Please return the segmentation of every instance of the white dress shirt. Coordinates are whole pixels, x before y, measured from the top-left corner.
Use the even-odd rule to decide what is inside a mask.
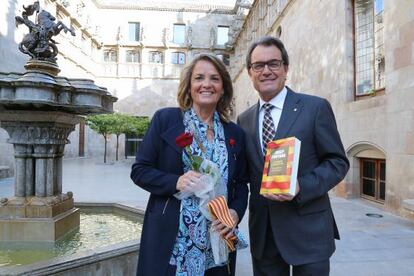
[[[287,90],[285,86],[275,97],[271,99],[268,103],[272,104],[274,107],[271,111],[271,115],[274,123],[275,129],[276,132],[278,126],[278,122],[279,123],[283,108],[285,100],[287,94]],[[263,106],[266,102],[261,99],[259,101],[260,106],[259,113],[259,129],[260,145],[264,144],[263,143],[262,132],[262,128],[264,116],[264,111],[265,113]]]

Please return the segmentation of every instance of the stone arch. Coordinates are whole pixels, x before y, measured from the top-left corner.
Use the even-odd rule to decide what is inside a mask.
[[[374,143],[367,141],[360,141],[349,146],[346,151],[348,157],[350,162],[350,168],[345,180],[346,184],[346,197],[351,198],[356,198],[360,197],[360,165],[359,158],[387,159],[386,158],[387,155],[385,150],[379,146]]]

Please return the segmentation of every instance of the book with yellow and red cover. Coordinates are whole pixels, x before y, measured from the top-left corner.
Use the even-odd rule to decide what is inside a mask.
[[[290,137],[269,142],[267,148],[260,192],[260,194],[288,194],[294,196],[297,182],[297,175],[299,160],[301,141],[294,137]]]

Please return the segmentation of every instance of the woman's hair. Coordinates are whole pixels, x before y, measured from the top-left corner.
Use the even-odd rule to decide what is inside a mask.
[[[205,53],[197,56],[184,68],[181,74],[177,98],[179,106],[183,111],[188,109],[192,107],[193,101],[191,97],[191,77],[195,66],[197,62],[202,60],[207,61],[213,64],[216,69],[221,77],[223,84],[223,94],[220,99],[217,105],[216,109],[220,116],[220,118],[226,122],[230,121],[231,104],[233,96],[233,88],[231,79],[229,74],[223,62],[219,58],[214,55]]]

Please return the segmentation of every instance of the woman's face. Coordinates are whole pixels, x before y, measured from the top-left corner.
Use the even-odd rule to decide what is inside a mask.
[[[193,101],[193,105],[196,109],[205,108],[215,108],[222,95],[223,91],[223,82],[221,77],[219,73],[215,67],[211,62],[204,60],[199,60],[195,65],[191,77],[191,97]]]

